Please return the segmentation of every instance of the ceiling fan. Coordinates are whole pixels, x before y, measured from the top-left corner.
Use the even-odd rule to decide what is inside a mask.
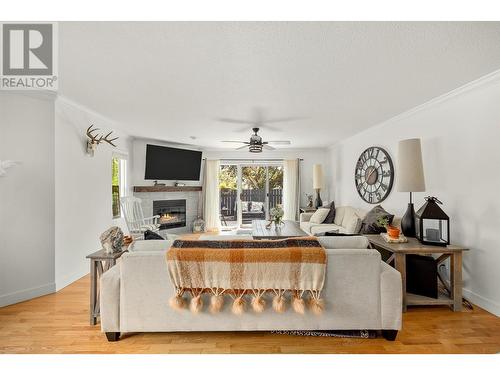
[[[239,150],[248,147],[249,152],[256,153],[260,153],[263,149],[270,150],[274,150],[276,149],[269,144],[280,145],[288,145],[292,143],[289,141],[267,141],[263,142],[262,137],[258,135],[259,127],[255,127],[251,130],[255,133],[251,135],[249,142],[241,141],[221,141],[227,143],[242,143],[243,145],[234,150]]]

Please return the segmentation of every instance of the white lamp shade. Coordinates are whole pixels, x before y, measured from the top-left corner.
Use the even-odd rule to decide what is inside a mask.
[[[397,190],[400,192],[421,192],[425,191],[425,184],[420,139],[416,138],[417,139],[411,139],[401,140],[399,143],[398,152],[397,175]]]
[[[313,167],[313,189],[322,189],[323,187],[323,174],[322,165],[320,164],[314,164]]]

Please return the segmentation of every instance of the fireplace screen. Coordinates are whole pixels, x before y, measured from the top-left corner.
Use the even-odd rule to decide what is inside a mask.
[[[186,226],[186,200],[162,200],[158,201],[153,201],[153,214],[161,216],[160,217],[159,221],[160,225],[160,229],[166,229]]]

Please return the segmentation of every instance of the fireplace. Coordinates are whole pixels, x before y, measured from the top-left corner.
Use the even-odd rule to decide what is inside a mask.
[[[160,229],[165,229],[181,227],[186,227],[186,200],[180,199],[182,200],[159,200],[153,201],[153,214],[160,216],[159,222],[160,226]]]

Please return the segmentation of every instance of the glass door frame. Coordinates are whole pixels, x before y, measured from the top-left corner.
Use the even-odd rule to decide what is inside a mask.
[[[271,161],[261,160],[257,161],[249,160],[242,160],[234,161],[221,159],[221,166],[226,165],[235,165],[237,168],[237,176],[236,180],[237,192],[237,196],[236,200],[237,204],[237,227],[241,228],[243,223],[242,220],[241,202],[242,186],[242,169],[245,167],[264,167],[266,175],[265,190],[265,200],[264,204],[265,208],[265,219],[269,221],[269,209],[270,211],[269,202],[269,185],[270,187],[269,178],[269,167],[278,166],[283,167],[283,161]]]

